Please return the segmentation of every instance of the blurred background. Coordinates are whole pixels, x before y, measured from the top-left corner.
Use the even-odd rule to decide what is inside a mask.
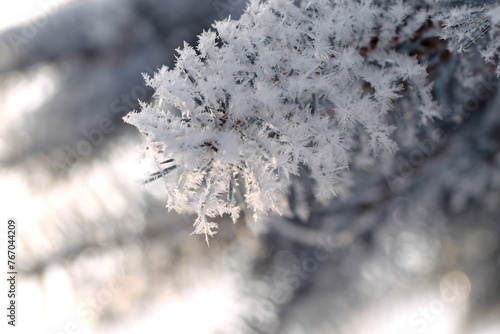
[[[121,121],[124,115],[138,107],[138,100],[150,101],[153,91],[144,85],[141,73],[152,74],[163,65],[173,66],[175,51],[185,41],[194,45],[197,35],[217,20],[240,17],[245,5],[245,0],[39,0],[1,3],[0,8],[0,205],[2,220],[13,216],[18,222],[19,283],[19,329],[23,333],[284,333],[483,334],[500,332],[500,100],[494,70],[472,57],[474,76],[467,89],[453,89],[457,79],[449,69],[461,62],[453,58],[440,80],[447,93],[440,103],[447,108],[467,108],[459,122],[440,122],[428,131],[428,137],[398,153],[393,173],[388,177],[368,168],[353,169],[353,184],[349,193],[337,198],[326,208],[315,204],[309,183],[299,180],[290,192],[284,217],[270,215],[266,221],[254,224],[221,218],[219,233],[207,246],[203,236],[191,235],[194,218],[169,212],[165,207],[166,198],[161,181],[140,187],[137,181],[156,166],[138,153],[142,140],[137,130]]]

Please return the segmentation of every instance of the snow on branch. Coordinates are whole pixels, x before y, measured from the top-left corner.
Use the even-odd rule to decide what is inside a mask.
[[[428,79],[427,64],[403,47],[425,32],[440,30],[439,25],[431,23],[439,11],[424,1],[411,1],[409,6],[402,1],[388,1],[381,5],[369,0],[316,0],[304,1],[276,0],[264,1],[252,0],[240,20],[226,20],[213,24],[214,30],[201,33],[196,48],[186,44],[179,51],[174,69],[162,68],[154,76],[145,78],[148,84],[156,90],[156,101],[150,104],[142,103],[142,111],[129,114],[125,120],[139,129],[147,138],[146,146],[158,161],[168,161],[164,170],[151,175],[150,179],[165,178],[168,195],[167,208],[182,212],[189,211],[197,213],[194,232],[212,236],[218,226],[209,219],[226,214],[236,221],[240,214],[242,204],[237,199],[237,191],[243,192],[245,205],[257,217],[269,211],[281,212],[280,202],[290,187],[291,175],[298,175],[305,165],[315,183],[317,198],[326,203],[342,186],[342,173],[348,170],[353,146],[366,146],[373,155],[398,150],[393,134],[399,121],[394,109],[395,100],[406,99],[411,102],[412,124],[405,124],[405,128],[417,127],[440,115],[439,108],[432,95],[432,82]],[[464,22],[465,14],[452,12],[450,21],[444,21],[448,28]],[[479,19],[498,21],[498,11],[486,12]],[[488,60],[498,54],[498,47],[486,54]],[[457,32],[445,28],[445,37]],[[460,43],[471,38],[458,37]]]

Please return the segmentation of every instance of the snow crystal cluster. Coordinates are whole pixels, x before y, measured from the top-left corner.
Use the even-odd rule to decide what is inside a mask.
[[[474,41],[460,22],[465,22],[482,33],[487,25],[491,27],[498,23],[498,5],[483,6],[479,18],[473,10],[455,9],[447,19],[443,4],[423,1],[319,0],[298,1],[286,0],[251,1],[240,20],[227,20],[215,23],[213,31],[202,32],[196,48],[185,44],[179,53],[175,67],[171,69],[164,67],[153,76],[144,78],[155,90],[156,102],[141,105],[142,111],[128,114],[126,121],[136,126],[146,137],[146,148],[157,160],[160,171],[151,175],[146,182],[163,177],[168,193],[167,208],[182,212],[196,212],[195,232],[213,236],[218,225],[210,219],[227,214],[236,222],[243,206],[256,217],[269,211],[281,212],[281,199],[288,191],[293,176],[306,171],[314,182],[317,199],[326,203],[342,186],[343,174],[349,169],[353,154],[362,146],[372,157],[398,150],[396,131],[403,121],[405,131],[423,126],[442,114],[433,96],[433,84],[428,74],[428,64],[414,52],[409,52],[410,45],[421,37],[449,38],[452,51]],[[496,41],[483,51],[486,61],[498,57],[498,30],[490,29],[490,35],[496,30]],[[475,17],[481,21],[479,28],[468,21]]]

